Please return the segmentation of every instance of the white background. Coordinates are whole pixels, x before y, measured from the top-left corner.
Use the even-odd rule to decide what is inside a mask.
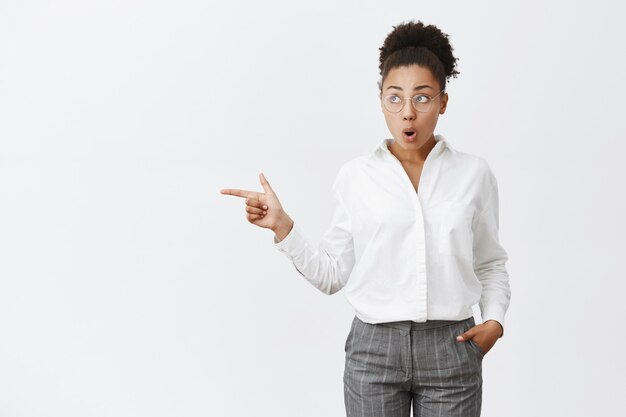
[[[258,173],[264,172],[286,210],[316,242],[331,222],[330,185],[341,163],[370,150],[388,133],[377,97],[378,49],[394,25],[412,18],[436,25],[449,35],[461,74],[448,82],[449,104],[436,129],[457,149],[485,157],[497,176],[500,192],[500,238],[508,253],[512,299],[505,323],[505,333],[483,360],[483,416],[612,416],[620,414],[626,368],[624,359],[625,155],[624,11],[617,1],[520,1],[516,2],[454,1],[235,2],[110,0],[106,1],[0,1],[0,416],[221,416],[344,416],[343,389],[344,344],[354,312],[341,293],[328,297],[304,280],[273,244],[273,233],[246,222],[243,199],[219,194],[221,187],[262,191]]]

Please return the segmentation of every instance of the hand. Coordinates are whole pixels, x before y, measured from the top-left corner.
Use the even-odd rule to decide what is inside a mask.
[[[485,355],[493,346],[501,335],[503,330],[501,324],[495,320],[488,320],[483,323],[477,325],[469,329],[457,337],[456,340],[461,342],[465,342],[470,339],[471,339],[480,347]]]
[[[274,230],[282,224],[287,216],[283,209],[281,204],[266,178],[260,172],[260,181],[265,193],[236,189],[224,189],[220,190],[221,194],[231,195],[245,198],[245,209],[247,213],[247,218],[249,222],[263,228]]]

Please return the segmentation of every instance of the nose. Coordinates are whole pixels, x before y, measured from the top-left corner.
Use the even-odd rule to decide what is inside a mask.
[[[405,103],[401,112],[402,116],[404,120],[414,120],[416,116],[416,112],[413,106],[411,99],[407,98],[406,97],[405,102]]]

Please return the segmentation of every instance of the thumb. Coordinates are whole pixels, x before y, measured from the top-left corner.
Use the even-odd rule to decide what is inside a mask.
[[[269,183],[265,177],[263,173],[260,173],[260,181],[265,193],[268,193],[275,194],[272,188]]]
[[[474,335],[474,333],[472,329],[470,329],[460,335],[459,334],[456,338],[457,341],[465,341],[471,339]]]

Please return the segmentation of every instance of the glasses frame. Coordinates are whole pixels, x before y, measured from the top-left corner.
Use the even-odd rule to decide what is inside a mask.
[[[445,89],[442,89],[437,95],[431,97],[426,94],[422,93],[415,94],[414,96],[410,97],[403,98],[397,94],[389,94],[381,97],[383,107],[390,113],[397,113],[401,112],[404,108],[406,100],[411,100],[412,105],[416,112],[423,113],[427,113],[432,110],[434,101],[441,93],[445,92]],[[385,102],[386,98],[390,96],[395,96],[402,98],[402,106],[401,106],[399,110],[395,111],[391,111],[386,107]],[[431,100],[429,102],[430,107],[426,110],[422,111],[423,110],[418,110],[416,103],[413,99],[421,95],[429,96]]]

